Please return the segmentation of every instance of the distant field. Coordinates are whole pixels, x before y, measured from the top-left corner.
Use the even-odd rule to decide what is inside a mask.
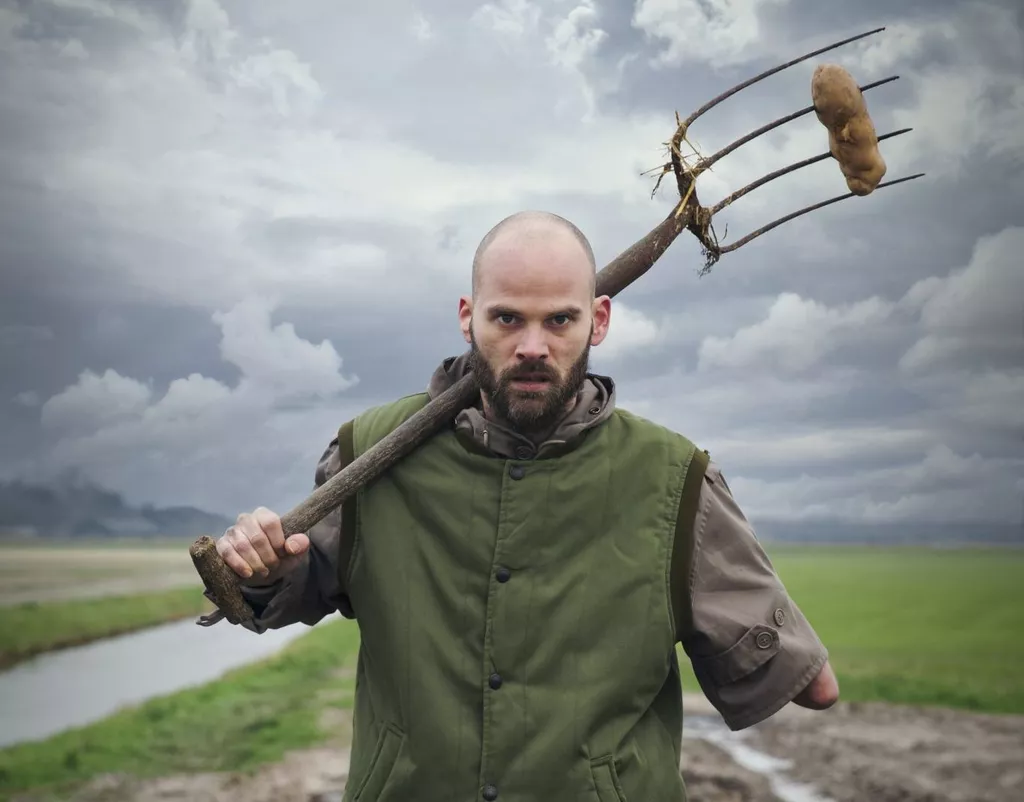
[[[32,602],[4,608],[0,617],[0,670],[39,654],[141,629],[211,611],[214,607],[202,594],[199,588],[187,587],[122,596],[40,603]]]
[[[875,700],[950,706],[984,711],[1024,713],[1024,602],[1024,549],[948,549],[861,547],[816,547],[769,545],[767,551],[788,589],[828,647],[840,684],[842,697],[847,700]],[[684,688],[698,689],[684,655]]]
[[[26,545],[22,543],[0,543],[0,608],[31,602],[94,598],[186,586],[199,587],[200,581],[189,556],[187,542],[171,541],[113,541],[103,542],[55,542]]]

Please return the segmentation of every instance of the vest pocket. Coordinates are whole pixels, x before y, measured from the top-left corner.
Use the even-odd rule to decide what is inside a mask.
[[[627,802],[619,780],[612,755],[608,755],[591,761],[591,770],[596,789],[599,802]]]
[[[379,797],[384,788],[397,760],[404,738],[404,733],[396,726],[392,724],[386,724],[382,729],[377,741],[376,747],[363,779],[356,791],[353,798],[356,802],[371,802]]]

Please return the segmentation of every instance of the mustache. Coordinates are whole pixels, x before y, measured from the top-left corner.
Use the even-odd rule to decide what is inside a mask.
[[[503,375],[503,381],[528,380],[537,380],[544,379],[553,381],[558,379],[558,374],[552,367],[542,362],[534,362],[530,363],[523,363],[515,368],[509,369]]]

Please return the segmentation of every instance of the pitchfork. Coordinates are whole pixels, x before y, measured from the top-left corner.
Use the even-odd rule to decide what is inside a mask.
[[[692,124],[705,113],[734,94],[778,72],[820,54],[885,30],[884,26],[832,44],[765,71],[725,91],[681,121],[676,114],[677,130],[668,144],[669,160],[660,169],[655,192],[664,174],[674,173],[680,199],[668,216],[652,230],[602,269],[596,276],[596,294],[614,296],[645,274],[657,261],[681,232],[687,229],[699,240],[706,261],[700,275],[705,275],[718,260],[778,226],[807,213],[853,196],[853,191],[810,205],[777,219],[726,245],[720,245],[711,223],[715,216],[736,200],[775,179],[833,156],[829,151],[772,172],[730,194],[708,209],[700,204],[695,186],[700,175],[737,148],[780,126],[816,110],[812,105],[780,118],[753,131],[706,158],[698,156],[696,164],[688,164],[680,149]],[[459,411],[473,404],[480,391],[475,375],[469,373],[316,490],[281,519],[285,536],[304,532],[451,421]],[[238,576],[219,558],[214,539],[201,535],[190,548],[191,557],[219,610],[196,621],[206,627],[226,617],[233,625],[253,620],[253,612],[240,593]],[[923,172],[878,184],[876,190],[922,177]],[[859,87],[863,92],[898,79],[897,75]],[[879,142],[908,132],[910,127],[877,136]]]

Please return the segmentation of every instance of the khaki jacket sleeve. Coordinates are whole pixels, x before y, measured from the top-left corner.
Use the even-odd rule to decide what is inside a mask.
[[[339,506],[307,532],[311,547],[286,575],[268,584],[261,584],[258,579],[242,582],[242,594],[254,611],[254,622],[239,625],[258,633],[299,623],[311,626],[337,610],[346,618],[355,618],[340,581],[338,565],[342,535],[342,514]],[[325,449],[315,471],[315,486],[318,487],[340,470],[339,445],[336,437]]]
[[[682,644],[704,693],[733,731],[746,728],[773,715],[798,695],[823,668],[829,653],[795,602],[791,599],[737,503],[717,465],[711,462],[706,470],[693,529],[693,552],[687,591],[690,595],[689,621],[684,622]]]

